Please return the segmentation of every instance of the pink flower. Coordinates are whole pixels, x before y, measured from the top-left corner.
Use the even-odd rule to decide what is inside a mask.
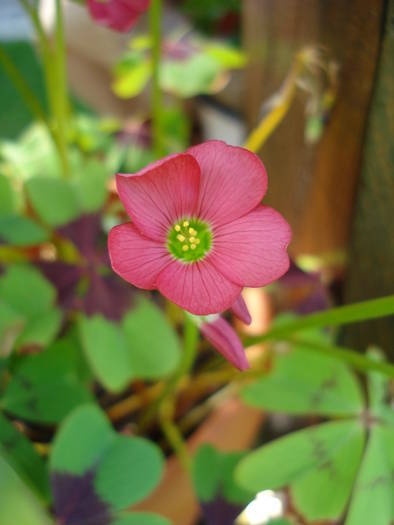
[[[132,222],[116,226],[110,231],[108,243],[112,267],[116,273],[135,286],[146,289],[157,289],[172,301],[193,314],[204,315],[219,313],[233,306],[242,310],[238,301],[243,287],[261,287],[277,279],[287,271],[289,263],[286,249],[291,237],[290,227],[280,214],[271,208],[260,204],[267,188],[267,178],[264,166],[256,155],[243,148],[230,146],[220,141],[209,141],[189,149],[186,153],[172,155],[150,165],[136,174],[118,174],[116,179],[119,196]]]
[[[217,351],[218,351],[237,368],[243,371],[249,368],[249,364],[241,341],[234,329],[228,322],[219,315],[216,314],[202,317],[195,317],[193,316],[200,329],[201,332]],[[241,294],[234,304],[231,309],[234,314],[242,321],[247,324],[251,324],[251,317],[246,305]]]
[[[88,6],[91,16],[97,23],[121,32],[128,32],[136,22],[140,15],[148,9],[150,0],[88,0]]]

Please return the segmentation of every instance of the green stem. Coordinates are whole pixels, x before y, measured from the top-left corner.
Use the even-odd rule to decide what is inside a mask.
[[[42,121],[47,123],[46,115],[39,101],[13,63],[8,55],[0,45],[0,63],[2,64],[3,68],[6,73],[28,108],[31,112],[33,116]]]
[[[180,361],[177,369],[168,381],[165,387],[160,395],[153,404],[151,404],[149,408],[142,418],[139,425],[142,430],[145,428],[152,419],[160,407],[161,404],[168,399],[174,397],[178,385],[182,378],[188,375],[193,366],[197,350],[197,346],[199,334],[198,328],[186,312],[184,315],[185,320],[184,329],[184,347]]]
[[[193,366],[195,359],[197,350],[197,346],[199,338],[199,331],[198,327],[186,312],[183,318],[185,318],[184,329],[184,347],[183,358],[178,369],[177,376],[180,378],[188,374],[191,370]]]
[[[152,43],[152,123],[153,145],[156,158],[161,158],[164,154],[164,150],[162,140],[162,97],[159,78],[160,74],[161,46],[161,29],[160,25],[162,13],[162,0],[151,0],[150,15],[150,31]]]
[[[394,295],[385,297],[338,307],[298,318],[294,320],[286,322],[274,327],[262,335],[251,337],[244,340],[244,346],[246,347],[261,343],[266,341],[283,339],[292,334],[301,330],[312,328],[322,328],[328,326],[338,326],[372,319],[387,316],[394,314]]]
[[[199,331],[197,326],[185,311],[184,318],[185,318],[184,331],[184,348],[181,360],[177,370],[168,383],[161,397],[161,406],[159,409],[159,415],[162,429],[168,441],[185,469],[189,471],[191,467],[191,460],[185,443],[182,434],[177,427],[173,420],[176,390],[180,381],[189,374],[193,366],[195,360],[199,335]]]
[[[42,56],[47,97],[51,116],[50,123],[48,127],[56,146],[61,163],[63,176],[68,178],[69,170],[67,140],[67,130],[64,124],[64,103],[60,102],[64,97],[66,91],[65,58],[64,37],[63,33],[60,1],[56,0],[56,49],[52,50],[50,42],[43,28],[37,11],[31,3],[27,0],[20,0],[21,5],[30,18],[37,34],[40,49]]]
[[[192,463],[186,444],[183,438],[182,434],[178,428],[174,423],[171,418],[166,416],[165,412],[160,414],[160,420],[161,428],[168,442],[172,448],[179,460],[182,465],[187,472],[190,472]]]
[[[62,159],[65,164],[64,169],[68,174],[68,130],[69,102],[67,88],[67,76],[66,53],[61,0],[56,0],[56,30],[55,34],[56,46],[56,59],[54,65],[54,75],[56,86],[54,101],[56,105],[56,118]]]
[[[361,354],[352,350],[339,346],[331,346],[322,345],[313,341],[309,341],[298,337],[285,338],[291,343],[295,343],[303,349],[337,358],[347,363],[357,369],[363,372],[367,372],[373,370],[394,378],[394,366],[388,363],[381,361],[376,361],[364,356]]]

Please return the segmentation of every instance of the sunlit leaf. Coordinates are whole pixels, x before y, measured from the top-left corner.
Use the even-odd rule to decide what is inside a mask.
[[[304,351],[301,345],[292,345],[290,352],[275,354],[272,370],[258,380],[245,387],[242,393],[242,398],[249,404],[269,410],[297,414],[315,414],[336,416],[360,414],[364,407],[364,401],[358,381],[352,372],[339,360],[315,353]],[[309,340],[322,340],[318,333],[309,337]]]
[[[211,43],[204,46],[204,51],[209,56],[215,59],[223,68],[236,69],[241,68],[245,66],[247,61],[245,54],[240,50],[229,46],[224,44],[216,43]]]
[[[163,89],[178,96],[189,97],[199,94],[209,93],[214,89],[215,81],[221,69],[217,61],[208,55],[202,53],[196,54],[186,60],[176,61],[167,61],[163,62],[160,74],[160,82]]]
[[[345,525],[389,525],[393,523],[394,517],[394,480],[393,476],[394,468],[394,429],[377,425],[372,429],[364,459],[358,476]]]
[[[364,443],[364,436],[361,428],[355,428],[353,434],[348,436],[346,441],[338,443],[337,447],[324,463],[316,463],[315,467],[304,474],[291,485],[291,492],[295,506],[310,521],[328,519],[336,520],[343,514],[349,498],[362,455]],[[320,444],[316,443],[316,454]],[[324,454],[323,449],[319,453]]]
[[[294,522],[290,521],[286,518],[278,518],[271,520],[266,524],[269,525],[294,525]]]
[[[40,176],[44,174],[49,177],[59,177],[61,173],[60,161],[53,141],[51,137],[47,125],[36,122],[25,131],[17,142],[5,141],[0,144],[0,153],[7,167],[7,171],[10,171],[13,177],[19,178],[26,180],[31,177]]]
[[[121,62],[117,66],[115,70],[115,79],[113,83],[112,88],[116,95],[122,98],[131,98],[142,92],[152,74],[151,60],[142,53],[135,52],[131,52],[122,57]]]
[[[51,525],[52,521],[49,517],[38,499],[25,484],[7,461],[3,455],[0,446],[0,524],[5,525]]]
[[[368,374],[368,403],[371,413],[376,417],[381,419],[394,427],[394,410],[392,404],[390,407],[390,396],[393,397],[390,393],[390,380],[382,374],[370,371]],[[384,354],[377,348],[369,348],[367,356],[377,361],[384,361]]]
[[[289,485],[300,512],[313,519],[320,518],[338,518],[343,511],[352,487],[352,483],[361,457],[364,438],[364,430],[358,422],[346,421],[337,421],[308,428],[283,437],[259,448],[242,460],[236,470],[236,478],[241,485],[255,493],[267,489],[276,489]]]

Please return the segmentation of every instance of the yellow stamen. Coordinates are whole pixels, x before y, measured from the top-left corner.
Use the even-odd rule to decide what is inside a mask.
[[[191,228],[189,228],[189,233],[192,235],[196,235],[197,233],[197,231],[195,229]]]
[[[196,244],[191,244],[191,248],[193,251],[196,247]]]
[[[181,229],[180,225],[176,224],[175,227],[175,229],[178,233]]]
[[[184,221],[183,224],[184,227],[188,227],[189,226],[189,222],[188,221]]]
[[[178,234],[177,237],[177,239],[181,242],[182,242],[186,239],[185,238],[182,234]]]
[[[183,251],[188,251],[189,249],[188,245],[183,245],[182,248]]]
[[[193,243],[196,241],[195,237],[190,237],[189,240],[192,244]]]

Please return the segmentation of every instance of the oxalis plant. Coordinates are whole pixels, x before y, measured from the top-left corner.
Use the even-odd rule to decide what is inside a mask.
[[[168,525],[168,518],[132,509],[154,491],[163,476],[164,456],[175,453],[193,481],[207,524],[230,525],[259,491],[282,489],[299,518],[309,520],[345,521],[346,525],[389,525],[393,521],[394,423],[392,404],[394,367],[384,359],[383,350],[370,349],[365,355],[335,344],[335,327],[394,314],[394,296],[348,305],[301,317],[279,317],[267,332],[250,338],[239,335],[228,321],[227,309],[247,325],[252,320],[241,294],[244,287],[262,287],[281,277],[289,267],[290,226],[278,212],[261,204],[269,181],[263,164],[255,154],[287,113],[295,93],[317,67],[333,75],[318,49],[300,50],[283,85],[266,106],[264,117],[241,149],[215,140],[188,148],[185,118],[178,108],[163,106],[162,88],[179,96],[212,91],[223,71],[244,64],[245,56],[211,43],[197,45],[182,40],[162,46],[160,32],[161,0],[88,0],[85,7],[96,22],[117,31],[128,31],[145,11],[149,11],[150,35],[134,42],[115,72],[114,89],[124,96],[134,96],[152,79],[152,120],[148,146],[141,141],[141,129],[132,147],[123,146],[125,132],[120,122],[75,112],[67,93],[62,8],[57,0],[54,35],[50,38],[42,28],[35,1],[20,0],[36,31],[47,96],[47,109],[43,108],[5,49],[0,47],[0,62],[36,120],[17,142],[3,141],[0,145],[0,263],[0,525]],[[250,452],[224,453],[205,443],[191,456],[184,438],[199,424],[214,402],[214,393],[221,399],[236,395],[247,404],[271,412],[300,416],[305,427]],[[314,101],[306,135],[315,141],[335,92],[334,80],[324,93],[312,93]],[[182,90],[173,81],[184,65],[175,63],[178,57],[188,60],[188,85]],[[244,349],[264,343],[266,351],[248,356]],[[297,523],[290,516],[271,523]],[[189,77],[198,63],[198,80]]]

